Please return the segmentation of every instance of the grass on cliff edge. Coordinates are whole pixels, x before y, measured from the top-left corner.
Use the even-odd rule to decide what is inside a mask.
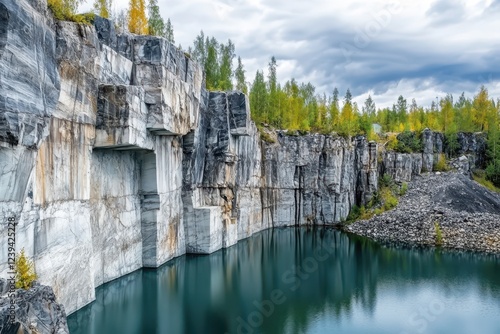
[[[500,193],[500,188],[496,187],[491,181],[487,180],[485,171],[483,170],[474,170],[473,173],[473,177],[474,181],[475,181],[488,189],[494,192]]]
[[[266,129],[263,125],[259,124],[256,124],[260,137],[263,141],[267,143],[272,144],[276,143],[276,140],[272,134],[271,135],[272,131],[268,129]]]
[[[375,215],[378,215],[384,212],[391,210],[397,206],[399,202],[398,197],[405,195],[408,189],[408,184],[404,182],[399,184],[394,181],[390,175],[386,174],[379,180],[379,191],[374,194],[370,202],[365,206],[357,207],[359,206],[354,206],[346,219],[345,224],[350,224],[356,221],[369,219]]]
[[[69,21],[88,25],[92,25],[94,20],[95,14],[91,13],[75,14],[71,4],[67,4],[67,0],[48,0],[48,7],[52,12],[54,16],[57,20],[64,21]]]

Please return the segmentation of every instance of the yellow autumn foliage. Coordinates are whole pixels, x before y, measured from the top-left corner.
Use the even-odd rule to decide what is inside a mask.
[[[29,289],[34,281],[37,279],[37,276],[34,269],[34,265],[32,261],[28,259],[28,258],[25,254],[25,252],[23,248],[20,253],[17,255],[15,263],[16,279],[15,284],[16,288]]]
[[[146,35],[149,31],[148,26],[148,22],[146,12],[145,0],[130,0],[129,7],[128,24],[128,28],[130,32],[135,34],[142,35]]]

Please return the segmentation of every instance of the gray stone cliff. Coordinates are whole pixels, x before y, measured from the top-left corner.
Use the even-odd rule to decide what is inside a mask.
[[[240,92],[209,92],[205,89],[202,69],[180,50],[162,38],[117,33],[110,21],[97,17],[93,26],[53,20],[43,0],[0,0],[0,245],[6,245],[8,233],[7,217],[16,218],[16,246],[33,259],[41,283],[50,286],[68,314],[94,301],[96,287],[143,267],[157,267],[184,253],[209,253],[232,245],[256,232],[272,227],[338,223],[346,218],[353,206],[368,203],[377,188],[379,173],[387,172],[399,181],[408,180],[432,166],[435,156],[443,150],[442,137],[426,132],[424,153],[408,155],[387,152],[381,156],[376,143],[358,137],[350,139],[320,135],[291,136],[279,131],[275,144],[262,141],[255,125],[250,119],[248,98]],[[473,152],[472,163],[480,162],[476,138],[464,135],[461,141],[465,153]],[[0,249],[0,277],[7,272],[7,246]]]
[[[410,181],[417,175],[426,172],[432,171],[441,154],[444,154],[448,148],[442,133],[438,133],[425,129],[422,133],[422,152],[412,153],[400,153],[392,151],[386,151],[382,152],[382,162],[380,165],[380,175],[389,174],[396,182]],[[474,168],[485,168],[486,146],[486,136],[482,133],[459,133],[457,138],[458,144],[458,149],[455,153],[461,156],[457,161],[455,167],[463,173],[469,175]]]
[[[43,286],[35,282],[29,290],[19,289],[12,293],[0,290],[0,333],[45,333],[68,334],[69,332],[66,320],[66,315],[63,306],[57,303],[56,298],[51,288],[47,286]],[[0,278],[0,287],[7,282]]]

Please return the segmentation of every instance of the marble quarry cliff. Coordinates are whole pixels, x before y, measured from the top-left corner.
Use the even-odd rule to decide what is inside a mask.
[[[378,188],[379,173],[389,173],[398,181],[410,180],[424,170],[431,170],[434,159],[443,149],[442,136],[428,131],[424,133],[424,152],[412,154],[382,152],[376,143],[361,137],[349,139],[320,135],[291,136],[278,130],[275,144],[262,141],[255,125],[251,120],[248,99],[242,92],[212,92],[205,90],[203,69],[187,55],[162,38],[116,32],[112,22],[96,17],[93,26],[53,20],[44,0],[0,0],[0,246],[8,243],[7,218],[14,217],[16,221],[16,248],[24,250],[33,259],[41,284],[50,285],[68,314],[95,300],[95,287],[144,267],[158,267],[173,258],[186,253],[207,254],[232,245],[256,232],[272,227],[338,223],[346,218],[353,206],[367,203]],[[480,140],[472,135],[462,137],[463,154],[472,154],[463,164],[476,164],[481,147]],[[0,276],[7,276],[7,247],[0,248]]]

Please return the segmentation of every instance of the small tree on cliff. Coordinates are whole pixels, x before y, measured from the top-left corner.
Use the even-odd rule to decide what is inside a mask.
[[[15,284],[16,288],[29,289],[34,281],[38,278],[35,272],[33,262],[28,259],[25,253],[23,248],[20,253],[17,257],[15,262],[16,280]]]
[[[357,121],[356,113],[353,107],[352,99],[352,95],[348,89],[345,96],[344,103],[340,116],[340,120],[339,133],[345,136],[350,136],[354,135],[357,131],[356,127]]]
[[[170,18],[168,18],[165,27],[164,36],[167,40],[173,44],[175,44],[174,31],[173,25],[172,24]],[[181,49],[180,46],[179,49]]]
[[[109,19],[110,17],[111,10],[112,4],[112,0],[95,0],[94,5],[94,10],[96,14],[104,18]]]
[[[148,21],[146,15],[145,4],[145,0],[130,0],[129,6],[128,25],[128,30],[132,33],[142,35],[148,34]]]
[[[73,20],[74,22],[74,17],[79,5],[85,1],[82,0],[47,0],[47,4],[53,13],[56,19],[61,20]]]
[[[236,89],[241,91],[246,94],[248,93],[248,88],[246,83],[244,66],[243,65],[241,59],[241,57],[238,57],[238,64],[234,74],[236,79]]]
[[[148,26],[149,34],[155,36],[163,36],[165,32],[165,22],[161,16],[160,11],[157,0],[149,0],[148,7],[149,16],[148,21]]]
[[[222,44],[219,45],[220,62],[218,74],[218,83],[217,88],[224,90],[232,90],[233,88],[232,80],[233,72],[232,66],[235,55],[235,47],[231,40],[228,40],[228,42],[226,45]]]

